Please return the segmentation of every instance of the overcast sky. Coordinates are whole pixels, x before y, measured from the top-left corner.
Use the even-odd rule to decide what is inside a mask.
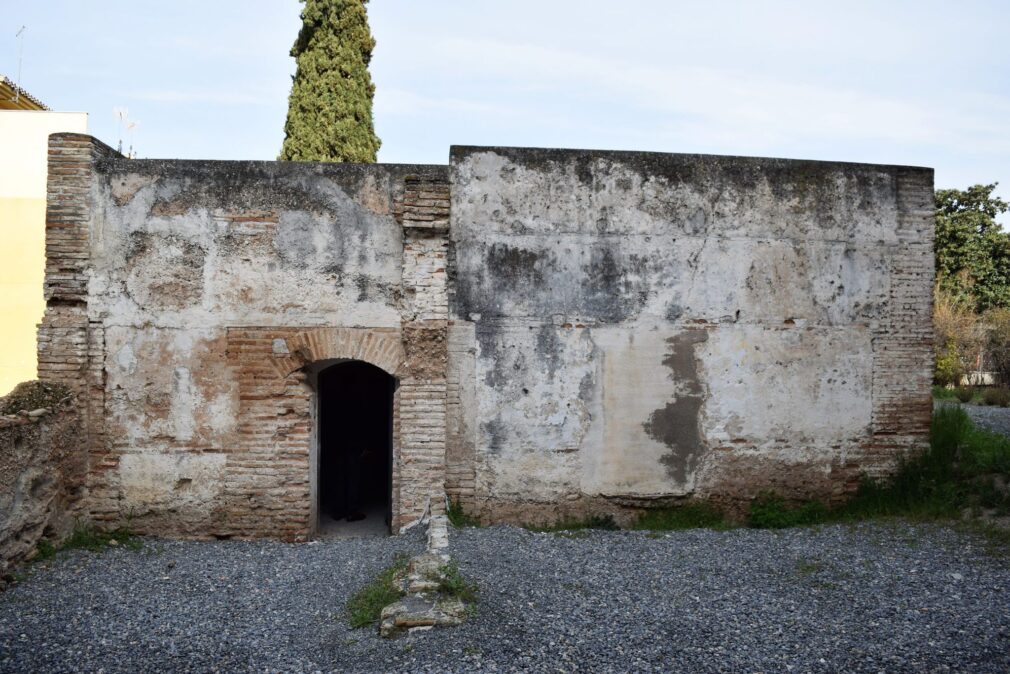
[[[1000,193],[1010,199],[1010,47],[1010,2],[843,1],[507,0],[371,0],[368,13],[377,45],[371,69],[376,88],[375,115],[383,162],[446,163],[450,144],[578,147],[808,158],[933,166],[938,187],[1001,181]],[[0,71],[16,78],[18,63],[17,29],[26,24],[22,86],[55,109],[88,111],[91,132],[114,146],[120,135],[113,109],[122,106],[138,124],[133,140],[140,157],[274,159],[280,147],[293,61],[287,54],[300,26],[297,0],[0,0]]]

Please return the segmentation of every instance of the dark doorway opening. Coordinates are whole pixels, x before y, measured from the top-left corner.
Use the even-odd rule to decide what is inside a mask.
[[[359,361],[350,361],[330,366],[319,373],[317,382],[319,447],[318,464],[319,532],[338,532],[340,522],[354,524],[353,529],[362,534],[388,533],[391,513],[392,417],[395,379],[378,367]]]

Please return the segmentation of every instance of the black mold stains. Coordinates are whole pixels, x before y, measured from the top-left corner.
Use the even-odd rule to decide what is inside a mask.
[[[589,262],[582,270],[582,300],[576,310],[581,314],[593,317],[602,322],[621,322],[638,313],[648,297],[648,291],[640,276],[634,274],[634,266],[642,262],[638,260],[631,260],[629,265],[621,265],[616,254],[610,247],[593,247]]]
[[[495,243],[489,249],[487,255],[489,269],[494,270],[497,278],[501,279],[502,284],[512,289],[526,287],[535,287],[543,284],[544,279],[542,271],[543,254],[536,251],[526,250],[500,243]]]
[[[701,383],[695,351],[695,346],[708,340],[708,333],[704,330],[694,329],[686,331],[668,339],[670,351],[662,363],[670,369],[672,379],[676,384],[676,398],[661,408],[654,411],[643,427],[650,436],[670,448],[671,452],[661,459],[670,477],[679,483],[684,483],[697,467],[698,460],[704,449],[700,428],[700,413],[704,400],[704,389]]]
[[[536,352],[538,359],[546,368],[549,379],[553,380],[556,372],[561,365],[562,361],[562,345],[558,337],[555,326],[551,324],[546,324],[541,326],[536,339]]]
[[[665,314],[666,319],[671,322],[677,321],[684,313],[684,308],[675,302],[671,302],[667,307]]]

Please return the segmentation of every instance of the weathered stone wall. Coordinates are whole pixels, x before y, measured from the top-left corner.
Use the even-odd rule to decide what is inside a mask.
[[[448,192],[445,167],[382,165],[134,160],[116,158],[87,136],[59,134],[51,138],[49,228],[55,241],[68,211],[73,214],[73,250],[53,244],[49,250],[50,311],[40,331],[41,361],[55,363],[43,376],[63,379],[87,393],[86,410],[91,441],[88,507],[92,518],[112,524],[129,517],[134,530],[181,536],[272,536],[301,540],[313,532],[314,395],[303,368],[316,362],[356,359],[372,362],[398,377],[399,445],[394,448],[394,473],[409,475],[421,465],[438,468],[394,487],[394,526],[404,527],[441,503],[444,450],[445,357],[411,350],[411,335],[425,333],[419,345],[444,335],[447,309],[444,290]],[[75,321],[57,355],[47,360],[69,309]],[[416,407],[443,411],[440,426],[404,412]],[[72,177],[60,171],[65,161],[73,161]]]
[[[41,540],[47,539],[57,543],[70,533],[78,516],[82,513],[86,464],[86,438],[77,408],[69,398],[46,407],[14,410],[0,416],[0,590],[6,583],[9,570],[32,555]],[[0,397],[0,412],[5,411],[7,399]]]
[[[886,473],[901,454],[925,446],[930,414],[932,243],[932,171],[913,168],[723,157],[454,147],[450,167],[252,162],[126,160],[88,136],[61,133],[51,137],[47,237],[46,316],[39,332],[40,379],[67,383],[78,396],[77,413],[86,436],[86,515],[111,526],[126,519],[140,532],[187,536],[307,538],[315,527],[315,371],[347,358],[370,362],[395,377],[393,432],[393,527],[398,531],[443,510],[446,494],[486,520],[536,521],[607,511],[626,518],[638,507],[696,496],[737,504],[770,487],[790,497],[841,498],[864,473]]]
[[[931,406],[932,170],[919,168],[708,156],[455,147],[451,156],[451,237],[455,262],[451,314],[448,472],[450,495],[484,518],[529,521],[610,511],[693,496],[738,503],[769,487],[793,498],[837,499],[855,487],[860,473],[886,473],[902,453],[926,446]]]

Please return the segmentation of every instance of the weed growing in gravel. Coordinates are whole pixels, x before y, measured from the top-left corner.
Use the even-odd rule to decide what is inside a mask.
[[[450,501],[447,511],[447,515],[450,522],[455,528],[477,527],[481,526],[479,520],[465,513],[461,504],[457,501]]]
[[[36,554],[32,561],[46,561],[55,557],[58,550],[50,541],[43,540],[38,543],[36,550]]]
[[[142,548],[142,541],[133,533],[127,529],[122,528],[109,531],[99,530],[92,526],[82,526],[78,525],[74,530],[70,537],[60,546],[60,550],[82,549],[94,552],[100,552],[110,547],[119,546],[135,551]]]
[[[99,530],[89,525],[82,525],[78,524],[68,538],[60,546],[54,545],[51,541],[43,540],[38,543],[32,562],[43,562],[54,558],[58,552],[65,550],[81,549],[96,552],[100,552],[110,547],[121,546],[127,549],[136,551],[143,547],[143,543],[137,536],[127,529],[118,529],[110,531]]]
[[[639,530],[662,531],[690,529],[695,528],[707,528],[719,530],[730,528],[722,512],[712,505],[704,502],[696,502],[667,508],[652,509],[643,514],[632,528]]]
[[[120,546],[133,551],[140,550],[143,546],[142,541],[134,534],[126,529],[118,529],[108,532],[100,531],[91,526],[78,524],[73,531],[70,537],[58,546],[47,540],[42,540],[38,542],[34,556],[19,570],[13,574],[14,582],[22,582],[30,576],[32,565],[49,561],[55,558],[58,553],[64,550],[83,549],[95,552],[100,552],[111,546]]]
[[[384,569],[367,585],[351,596],[347,603],[348,620],[352,628],[359,628],[375,624],[379,621],[382,609],[400,599],[403,595],[403,591],[394,584],[394,577],[406,571],[409,561],[406,555],[400,555],[396,556],[394,564]]]
[[[617,530],[619,527],[610,515],[601,516],[595,515],[581,520],[560,520],[551,525],[541,526],[524,525],[524,528],[537,532],[544,533],[568,533],[578,531],[583,531],[592,529],[607,530]]]
[[[751,504],[748,519],[748,525],[755,528],[775,529],[818,524],[827,520],[828,511],[823,504],[815,501],[806,502],[796,507],[790,507],[782,497],[770,490],[759,494]]]
[[[459,571],[458,565],[454,560],[440,568],[442,578],[439,583],[438,592],[444,596],[456,598],[468,605],[475,605],[478,599],[478,588],[476,584],[466,580]]]

